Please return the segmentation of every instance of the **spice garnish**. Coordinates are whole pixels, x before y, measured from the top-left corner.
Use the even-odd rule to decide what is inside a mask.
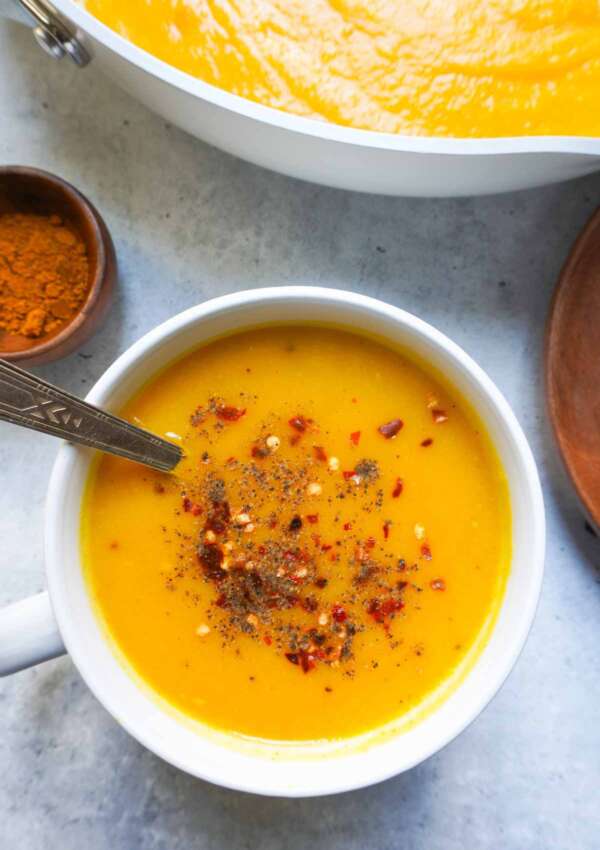
[[[258,434],[226,464],[227,472],[222,479],[215,474],[219,452],[210,450],[211,464],[193,464],[195,478],[181,494],[183,511],[204,517],[194,542],[182,534],[182,549],[187,552],[194,546],[194,576],[213,585],[216,594],[205,615],[225,646],[241,632],[306,673],[324,665],[336,668],[352,658],[353,642],[371,619],[383,626],[392,644],[391,624],[401,613],[416,584],[398,580],[400,571],[424,569],[422,560],[407,566],[395,549],[400,535],[391,535],[392,518],[368,523],[369,530],[381,529],[378,534],[360,535],[361,513],[382,512],[386,503],[384,488],[369,488],[382,477],[376,460],[362,457],[352,470],[332,475],[326,448],[300,438],[309,430],[316,430],[313,421],[299,415],[288,421],[299,448],[292,452],[281,451],[264,463],[280,446],[281,424],[271,417],[259,425]],[[209,415],[226,422],[239,421],[247,410],[212,398],[192,414],[192,424],[205,422]],[[414,526],[422,557],[428,561],[432,556],[423,526]],[[403,426],[398,419],[379,428],[383,436],[391,439]],[[217,423],[216,427],[200,432],[213,445],[225,429]],[[397,498],[403,491],[403,479],[395,478],[390,498]],[[349,571],[350,581],[340,588],[338,578]],[[352,445],[359,445],[361,431],[351,432]],[[316,534],[312,526],[321,522],[327,534]],[[184,584],[186,594],[201,599]],[[320,496],[318,507],[308,499]],[[335,524],[327,526],[331,514]]]
[[[89,290],[89,265],[84,242],[76,229],[57,215],[40,215],[32,213],[8,211],[0,214],[0,332],[19,336],[24,340],[54,335],[69,323],[81,308]]]
[[[394,419],[384,424],[379,426],[377,430],[387,439],[391,439],[396,437],[396,436],[402,428],[404,423],[401,419]]]
[[[327,455],[324,448],[321,446],[313,445],[313,451],[316,459],[320,461],[327,462]]]
[[[298,415],[290,419],[288,423],[292,428],[301,433],[305,432],[309,427],[314,420],[306,418],[302,415]]]
[[[446,591],[446,585],[444,579],[439,578],[431,581],[430,586],[433,590],[438,591]]]
[[[338,604],[332,606],[331,612],[332,616],[335,622],[340,623],[344,622],[348,619],[348,615],[342,606]]]
[[[190,512],[193,516],[197,516],[201,514],[203,509],[199,504],[193,502],[188,496],[184,496],[182,500],[182,504],[184,512]]]
[[[420,445],[423,447],[428,447],[432,445],[433,443],[433,439],[431,438],[427,438],[422,441]]]
[[[443,410],[438,408],[435,408],[431,410],[432,417],[435,424],[441,424],[447,421],[448,417],[447,413]]]
[[[232,406],[221,404],[216,407],[216,414],[219,419],[229,422],[235,422],[242,418],[246,413],[246,409],[237,408]]]
[[[374,482],[379,478],[379,466],[375,460],[367,459],[363,459],[357,463],[355,467],[355,472],[366,485]]]

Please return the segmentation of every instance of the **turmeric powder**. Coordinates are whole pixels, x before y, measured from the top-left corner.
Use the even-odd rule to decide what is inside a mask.
[[[8,334],[33,339],[56,334],[73,318],[83,304],[89,288],[89,270],[85,244],[75,229],[58,215],[44,215],[22,212],[8,212],[0,215],[0,338]]]

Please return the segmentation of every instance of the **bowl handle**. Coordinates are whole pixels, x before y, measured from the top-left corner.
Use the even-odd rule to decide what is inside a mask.
[[[66,649],[63,643],[51,606],[48,593],[44,592],[9,605],[0,610],[0,676],[5,676],[66,653]]]

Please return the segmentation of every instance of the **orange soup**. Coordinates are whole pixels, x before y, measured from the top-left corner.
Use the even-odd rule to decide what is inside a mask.
[[[510,511],[507,487],[497,456],[476,415],[456,392],[426,366],[367,338],[317,325],[261,328],[219,339],[164,369],[122,411],[130,421],[181,443],[186,456],[174,474],[161,474],[117,458],[102,456],[88,483],[82,531],[87,578],[99,614],[124,664],[178,711],[218,729],[266,739],[295,740],[344,738],[379,728],[445,694],[483,646],[502,599],[510,561]]]
[[[126,0],[85,0],[86,8],[115,31],[169,64],[222,89],[279,110],[349,126],[392,133],[463,137],[527,135],[600,135],[600,5],[594,0],[334,0]]]

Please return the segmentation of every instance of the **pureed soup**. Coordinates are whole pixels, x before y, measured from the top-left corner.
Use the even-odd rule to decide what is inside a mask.
[[[596,0],[411,0],[335,0],[135,0],[82,0],[89,11],[130,41],[181,70],[232,93],[284,111],[349,126],[394,133],[464,137],[486,137],[520,135],[600,135],[600,6]]]
[[[510,511],[507,485],[496,455],[477,418],[462,399],[425,367],[371,340],[347,332],[316,326],[266,327],[223,338],[187,355],[150,382],[123,411],[130,421],[181,442],[186,458],[174,474],[161,474],[117,458],[103,456],[90,480],[83,515],[83,541],[87,578],[100,615],[123,658],[151,688],[184,714],[218,729],[266,739],[294,740],[343,738],[376,729],[445,693],[483,646],[502,599],[510,561]]]

